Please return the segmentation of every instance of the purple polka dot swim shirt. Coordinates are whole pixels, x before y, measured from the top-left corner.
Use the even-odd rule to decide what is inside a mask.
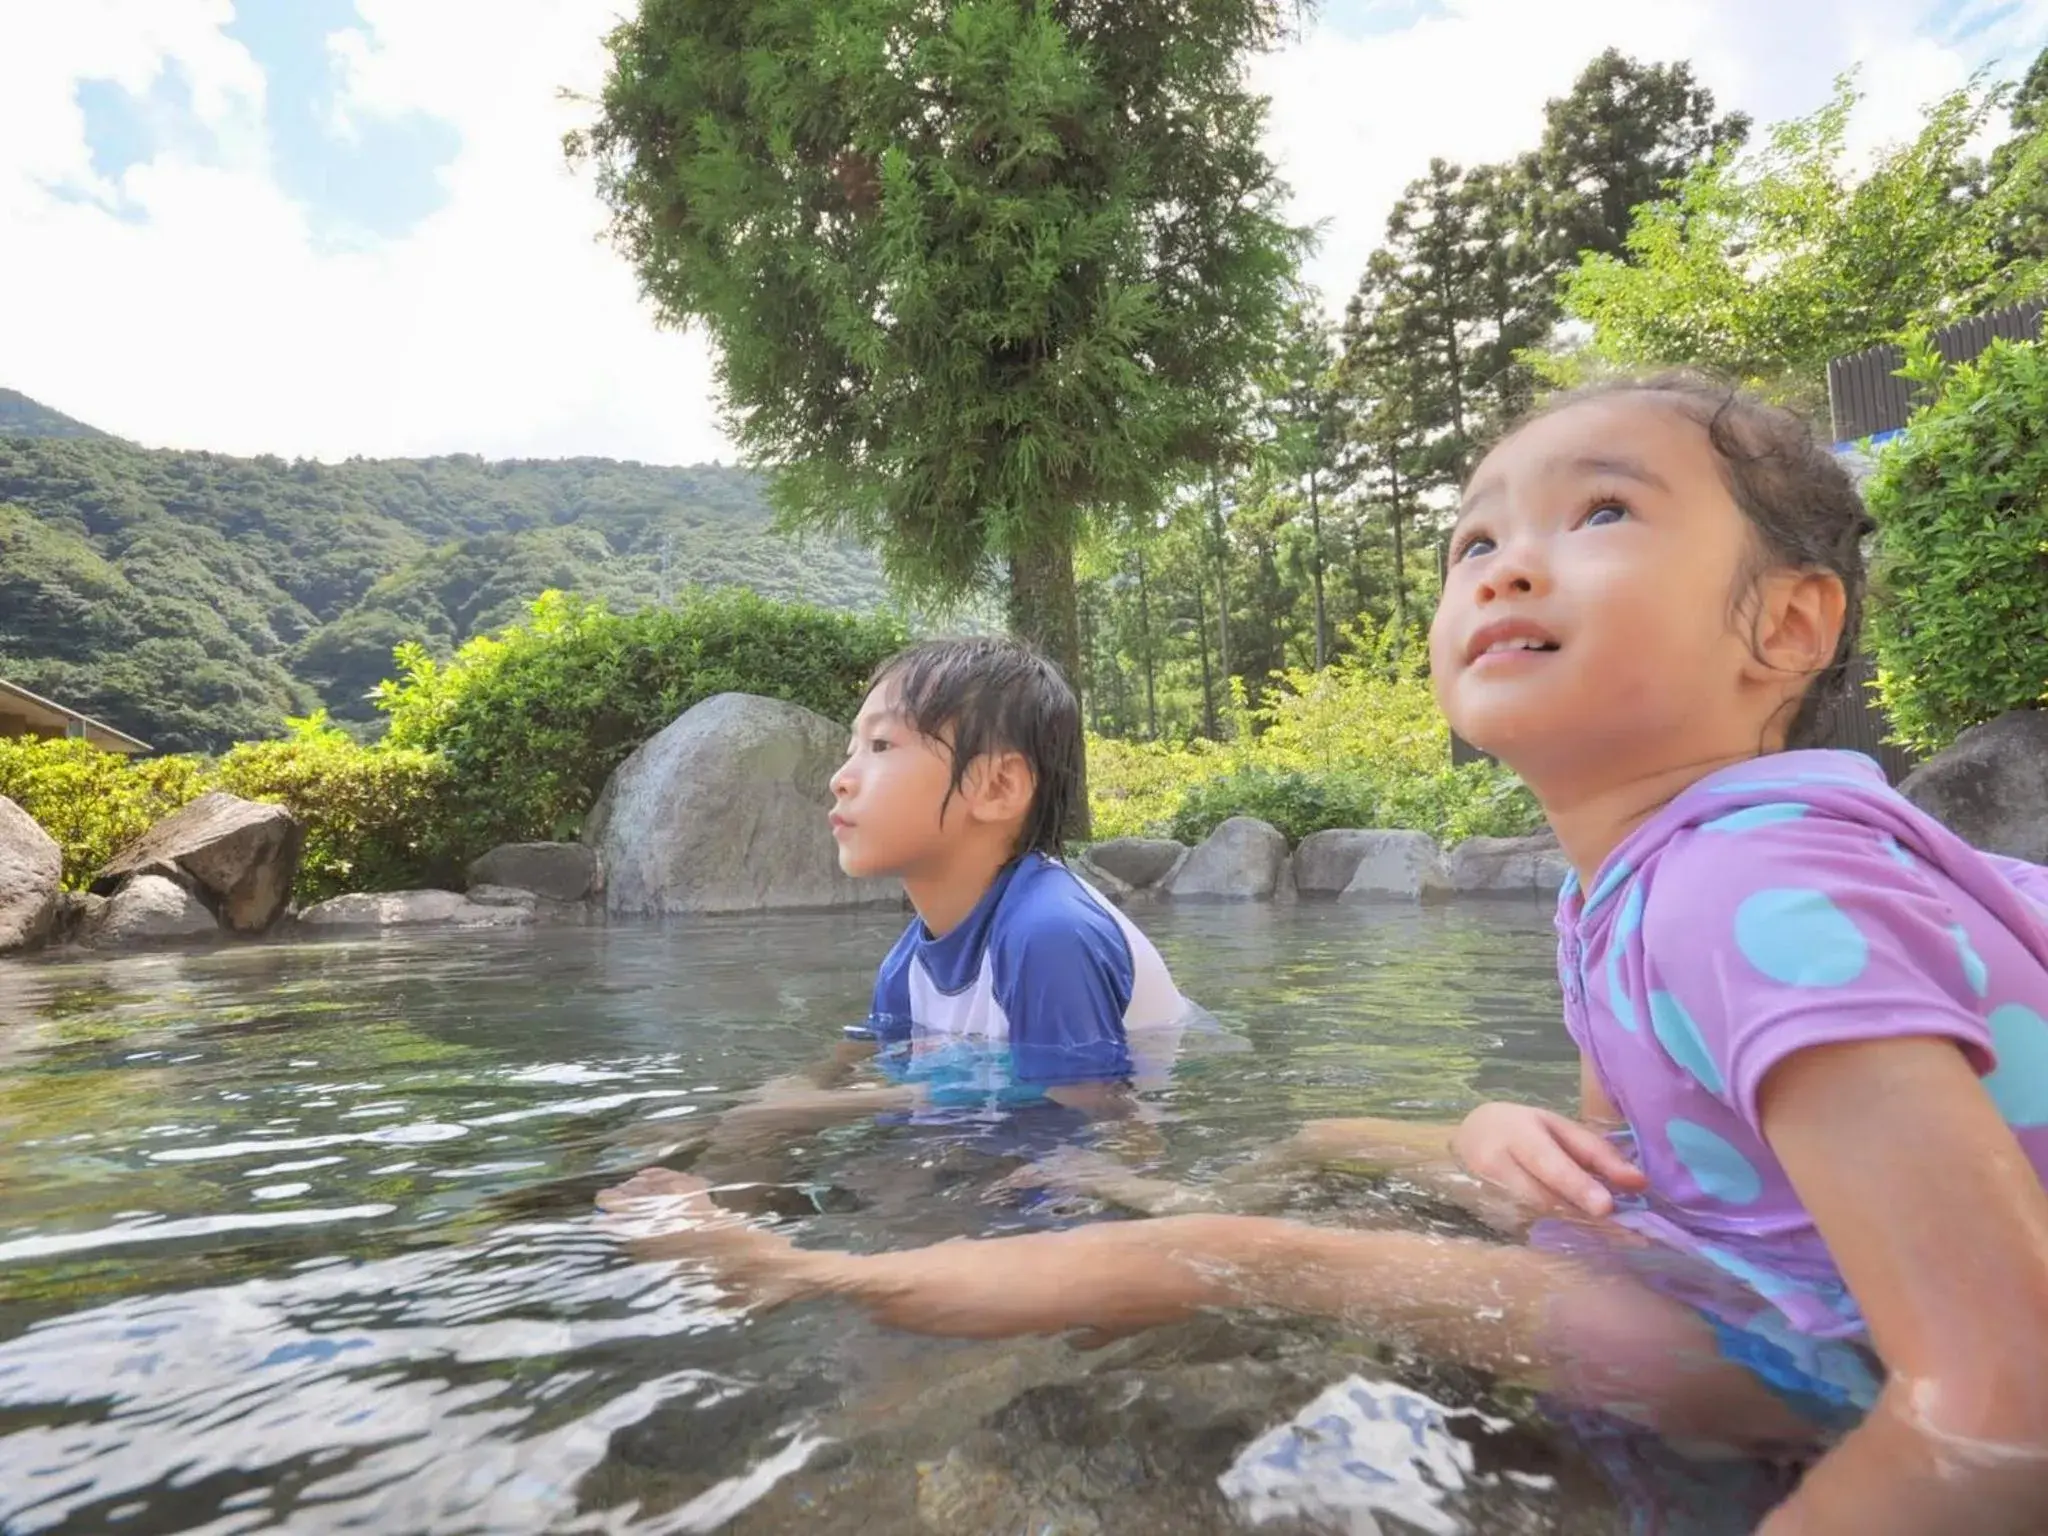
[[[1568,881],[1556,916],[1567,1028],[1631,1128],[1651,1192],[1621,1201],[1618,1220],[1642,1234],[1703,1259],[1777,1308],[1794,1331],[1818,1338],[1859,1338],[1866,1327],[1825,1245],[1760,1131],[1757,1091],[1774,1065],[1818,1044],[1919,1036],[1950,1038],[1964,1052],[2038,1171],[2048,1179],[2048,868],[1980,853],[1889,788],[1876,764],[1858,753],[1806,750],[1768,756],[1721,771],[1696,783],[1627,838],[1604,863],[1589,893]]]

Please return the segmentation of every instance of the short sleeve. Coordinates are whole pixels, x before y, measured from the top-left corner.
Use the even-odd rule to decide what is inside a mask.
[[[1127,1080],[1133,1072],[1124,1021],[1136,981],[1131,951],[1114,921],[1079,893],[1079,901],[1046,906],[1000,935],[991,948],[991,966],[995,997],[1008,1021],[1013,1076],[1017,1082],[1044,1087]]]
[[[1642,918],[1647,1015],[1661,1050],[1762,1135],[1756,1097],[1769,1072],[1789,1056],[1817,1045],[1929,1036],[1955,1040],[1981,1075],[1994,1063],[1982,1001],[1982,966],[1960,908],[1981,912],[1947,878],[1871,826],[1790,805],[1752,808],[1690,830],[1661,857]]]

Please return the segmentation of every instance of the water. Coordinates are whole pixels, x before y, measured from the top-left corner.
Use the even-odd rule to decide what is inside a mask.
[[[832,1306],[739,1319],[701,1281],[630,1263],[592,1221],[591,1195],[635,1167],[687,1148],[710,1117],[751,1085],[810,1062],[864,1008],[873,968],[901,921],[885,914],[394,938],[0,966],[0,1532],[705,1530],[946,1533],[1241,1529],[1216,1483],[1243,1448],[1346,1379],[1407,1383],[1453,1414],[1465,1488],[1415,1529],[1605,1531],[1613,1511],[1526,1406],[1317,1325],[1210,1318],[1085,1354],[1054,1340],[970,1346],[889,1335]],[[1569,1106],[1576,1062],[1558,1020],[1549,924],[1536,907],[1507,903],[1428,911],[1319,906],[1150,910],[1144,917],[1181,984],[1252,1048],[1194,1060],[1158,1101],[1169,1162],[1200,1179],[1311,1116],[1366,1113],[1448,1119],[1488,1096]],[[807,1213],[808,1240],[874,1248],[980,1231],[1026,1218],[985,1194],[1002,1158],[867,1122],[813,1137],[788,1161],[786,1209]],[[1265,1528],[1371,1530],[1370,1517],[1326,1509]]]

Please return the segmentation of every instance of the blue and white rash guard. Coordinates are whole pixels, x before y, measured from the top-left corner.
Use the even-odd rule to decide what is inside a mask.
[[[940,938],[915,918],[880,966],[869,1023],[847,1033],[882,1045],[882,1065],[892,1076],[927,1085],[934,1105],[1037,1099],[1046,1089],[1085,1083],[1149,1082],[1164,1076],[1189,1010],[1152,943],[1124,915],[1062,864],[1034,851],[1009,864],[963,922]]]

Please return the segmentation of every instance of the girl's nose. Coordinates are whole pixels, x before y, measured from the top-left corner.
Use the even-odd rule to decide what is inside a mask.
[[[1547,565],[1534,540],[1525,536],[1501,543],[1485,560],[1479,575],[1476,596],[1479,601],[1491,601],[1504,596],[1539,596],[1548,586]]]
[[[852,774],[853,759],[849,757],[834,774],[830,781],[830,790],[835,800],[842,800],[848,797],[853,791],[854,786]]]

